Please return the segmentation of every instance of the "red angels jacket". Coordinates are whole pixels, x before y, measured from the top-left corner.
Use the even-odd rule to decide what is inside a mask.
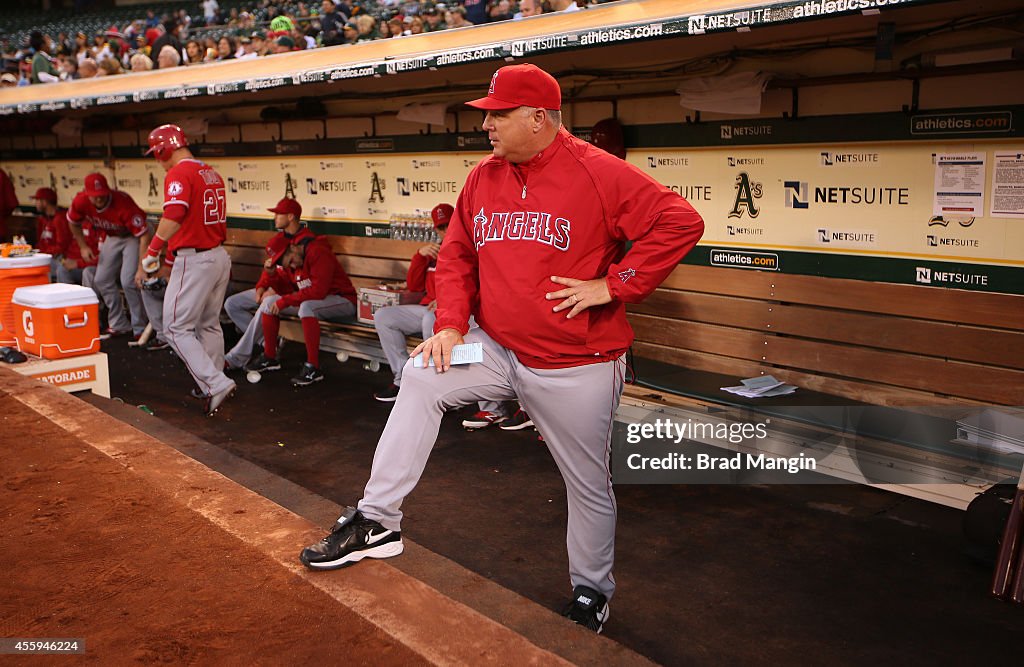
[[[407,274],[407,290],[411,292],[425,292],[425,296],[420,301],[420,305],[427,305],[436,299],[435,278],[436,259],[423,256],[418,252],[412,257]]]
[[[490,337],[513,352],[524,365],[535,368],[564,368],[618,358],[631,345],[634,335],[626,319],[625,304],[641,301],[655,289],[698,242],[705,228],[701,217],[687,201],[631,165],[575,137],[562,128],[551,145],[526,163],[517,165],[491,155],[472,170],[462,191],[440,253],[436,275],[438,306],[435,331],[453,327],[465,335],[471,313]],[[587,280],[604,277],[613,300],[567,319],[567,311],[552,312],[559,301],[547,301],[544,294],[564,288],[550,280],[551,275]]]
[[[337,294],[356,304],[356,292],[349,278],[335,256],[326,238],[322,237],[315,237],[306,246],[303,266],[294,272],[293,279],[297,291],[284,295],[278,302],[278,307],[282,309],[298,305],[307,300],[320,300],[331,294]]]
[[[263,271],[255,285],[256,289],[272,287],[277,294],[286,294],[294,290],[289,277],[277,275],[281,272],[280,261],[289,245],[296,243],[306,238],[312,238],[316,237],[308,228],[303,226],[293,235],[289,235],[284,232],[279,232],[269,239],[265,248],[267,258],[273,261],[274,265],[273,269]]]

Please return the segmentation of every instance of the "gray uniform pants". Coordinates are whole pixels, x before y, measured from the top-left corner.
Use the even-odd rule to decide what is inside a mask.
[[[207,394],[215,394],[226,390],[235,383],[224,374],[224,343],[219,317],[230,275],[231,259],[222,246],[200,253],[190,249],[182,249],[177,252],[165,295],[163,307],[163,321],[166,340],[185,364],[200,390]]]
[[[435,313],[423,305],[398,305],[381,308],[374,313],[374,323],[382,348],[394,375],[394,384],[400,386],[404,366],[409,357],[406,336],[415,334],[420,335],[425,339],[433,335],[433,327],[435,319]]]
[[[139,239],[131,236],[121,237],[109,236],[102,242],[93,284],[93,288],[100,296],[108,308],[108,326],[116,330],[123,331],[131,330],[136,335],[141,334],[147,323],[146,315],[138,289],[135,285],[134,279],[138,266]],[[130,312],[126,314],[118,288],[118,276]]]
[[[68,284],[83,284],[83,268],[68,269],[63,266],[63,263],[59,263],[56,269],[56,282]]]
[[[611,598],[615,584],[612,574],[616,510],[609,465],[612,422],[623,386],[625,365],[622,359],[564,369],[532,369],[521,364],[512,352],[496,343],[481,329],[473,329],[465,338],[467,342],[483,342],[484,362],[453,367],[441,375],[432,368],[415,369],[409,361],[404,374],[404,383],[377,447],[370,476],[358,509],[390,530],[400,530],[401,504],[418,482],[437,437],[443,411],[479,400],[502,401],[518,397],[538,428],[561,473],[567,488],[568,513],[567,544],[571,585],[587,585]]]
[[[141,292],[141,299],[150,323],[152,325],[154,334],[159,340],[166,341],[163,324],[163,306],[166,289],[156,290],[149,290],[143,289]]]
[[[287,307],[278,312],[283,315],[297,316],[301,318],[315,318],[322,321],[341,322],[349,320],[354,316],[356,311],[355,306],[351,301],[337,294],[330,294],[321,300],[310,300],[304,301],[297,306]],[[274,294],[265,297],[258,310],[261,316],[257,321],[262,323],[262,314],[268,313],[268,306],[278,301],[282,296]],[[262,334],[259,339],[263,340]]]
[[[436,314],[426,306],[412,304],[383,307],[374,313],[374,323],[382,348],[394,375],[393,383],[397,386],[401,386],[402,375],[405,364],[409,360],[406,335],[420,334],[424,340],[432,335]],[[501,402],[481,401],[478,410],[506,416],[507,411]],[[470,324],[471,328],[477,327],[472,318]]]
[[[263,343],[263,332],[261,318],[254,317],[259,306],[256,300],[256,290],[253,288],[233,295],[227,298],[224,305],[224,309],[233,323],[243,334],[234,347],[225,355],[225,359],[232,368],[242,368],[250,360],[254,347]]]

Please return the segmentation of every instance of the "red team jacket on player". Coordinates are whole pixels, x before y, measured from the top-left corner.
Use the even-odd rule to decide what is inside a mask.
[[[428,305],[436,299],[435,279],[436,265],[436,259],[424,256],[417,252],[412,258],[407,275],[407,291],[412,292],[425,292],[425,296],[420,301],[420,305]]]
[[[96,260],[87,263],[82,259],[81,250],[71,233],[69,228],[65,209],[58,209],[54,216],[50,217],[43,215],[38,216],[37,223],[37,244],[39,251],[56,256],[60,256],[75,261],[78,268],[96,264]],[[83,227],[83,233],[86,238],[87,243],[93,251],[94,255],[98,255],[98,240],[91,232],[90,226],[87,222]]]
[[[7,220],[19,204],[12,182],[7,173],[2,169],[0,169],[0,240],[5,239],[7,232]]]
[[[292,274],[292,280],[297,290],[281,297],[277,304],[280,309],[296,306],[307,300],[320,300],[331,294],[340,295],[354,304],[356,303],[356,292],[347,274],[338,261],[326,238],[322,237],[314,237],[306,246],[303,266]]]
[[[475,319],[494,340],[514,352],[524,365],[536,368],[563,368],[619,358],[632,343],[633,333],[625,317],[625,304],[642,300],[661,283],[702,236],[703,220],[689,203],[636,168],[575,137],[562,128],[551,145],[528,162],[517,165],[491,155],[472,170],[462,190],[440,254],[436,278],[439,301],[435,331],[453,327],[465,335],[475,296],[480,296]],[[552,312],[558,301],[544,299],[546,293],[564,289],[549,280],[552,275],[586,280],[604,276],[613,300],[605,305],[588,308],[569,320],[568,311]],[[636,241],[627,253],[626,241]]]
[[[290,275],[285,275],[285,269],[279,264],[288,246],[297,243],[306,238],[315,238],[314,234],[306,227],[301,227],[293,236],[281,231],[271,237],[265,248],[267,256],[275,264],[274,271],[263,270],[256,285],[257,289],[273,288],[277,294],[286,294],[294,291]]]
[[[168,255],[184,247],[205,250],[221,245],[226,240],[226,202],[225,185],[220,175],[210,166],[198,160],[189,158],[181,160],[167,171],[165,183],[164,217],[181,224],[180,228],[168,241]]]
[[[73,241],[68,225],[65,209],[58,208],[54,216],[41,215],[37,216],[36,248],[41,252],[55,256],[65,256],[70,246],[78,246]]]
[[[101,241],[103,237],[111,236],[118,237],[131,236],[140,237],[146,232],[147,226],[145,213],[128,194],[116,190],[111,192],[110,198],[104,209],[97,209],[84,193],[79,193],[74,199],[67,213],[68,222],[79,224],[88,223],[91,227],[93,234],[98,234]]]

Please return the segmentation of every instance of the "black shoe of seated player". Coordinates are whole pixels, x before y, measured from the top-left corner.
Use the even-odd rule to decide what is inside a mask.
[[[280,363],[277,359],[269,358],[262,352],[258,357],[250,361],[244,368],[248,371],[255,371],[260,373],[279,370],[281,369]]]
[[[291,379],[291,383],[295,386],[306,386],[314,383],[323,380],[325,376],[322,371],[308,362],[305,362],[302,367],[298,375]]]
[[[375,392],[372,396],[377,400],[383,402],[396,402],[400,387],[392,383],[390,386],[385,389]]]

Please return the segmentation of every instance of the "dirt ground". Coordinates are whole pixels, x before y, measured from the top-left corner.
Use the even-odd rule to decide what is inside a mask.
[[[997,664],[1014,656],[1024,622],[1024,610],[995,601],[987,594],[992,572],[972,564],[962,551],[961,512],[863,486],[657,486],[617,485],[618,517],[616,575],[618,587],[605,635],[662,664],[789,664],[862,665],[866,663]],[[298,390],[287,383],[305,358],[301,346],[289,343],[282,356],[285,369],[252,386],[239,377],[239,392],[214,419],[201,416],[198,403],[186,396],[192,385],[179,361],[169,354],[129,350],[117,339],[103,346],[110,353],[112,393],[131,405],[147,404],[159,418],[341,505],[355,504],[367,479],[375,445],[391,408],[372,399],[371,392],[388,384],[387,372],[368,373],[357,362],[341,363],[324,358],[325,382]],[[550,609],[559,609],[568,597],[564,486],[548,452],[533,432],[463,432],[458,413],[447,416],[421,483],[404,504],[403,536]],[[388,561],[401,570],[402,557]]]
[[[0,637],[85,639],[87,661],[105,664],[142,663],[204,664],[245,663],[273,665],[315,663],[332,658],[363,665],[416,665],[424,662],[415,654],[269,558],[221,530],[201,516],[153,490],[137,475],[34,413],[0,390],[0,583]],[[49,656],[35,660],[53,662],[59,658]]]

